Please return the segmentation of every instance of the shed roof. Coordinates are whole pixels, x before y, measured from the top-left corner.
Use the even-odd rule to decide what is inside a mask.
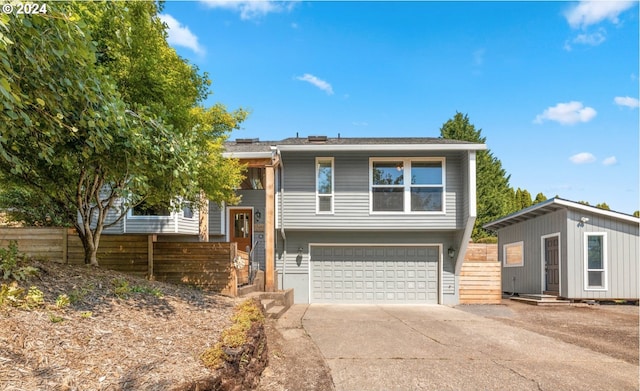
[[[640,219],[624,213],[607,210],[556,197],[521,210],[483,225],[483,228],[495,231],[511,225],[532,219],[564,208],[566,209],[570,208],[605,216],[612,217],[623,221],[627,221],[631,223],[640,224]]]

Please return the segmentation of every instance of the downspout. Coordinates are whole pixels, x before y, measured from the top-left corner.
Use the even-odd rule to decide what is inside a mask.
[[[279,201],[280,205],[279,209],[280,219],[280,232],[283,239],[283,251],[281,256],[283,265],[282,268],[283,272],[282,281],[283,289],[284,287],[286,272],[286,267],[287,245],[287,241],[284,224],[283,202],[284,196],[284,166],[279,148],[277,151],[280,163],[280,197]]]

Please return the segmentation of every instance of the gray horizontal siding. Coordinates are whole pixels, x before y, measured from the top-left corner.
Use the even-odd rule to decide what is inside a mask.
[[[282,157],[284,166],[284,190],[282,202],[282,224],[288,229],[364,230],[373,229],[417,230],[422,229],[439,230],[460,228],[460,223],[456,218],[463,206],[462,163],[460,153],[424,154],[405,152],[400,157],[446,157],[446,175],[445,202],[446,214],[420,214],[404,213],[390,214],[370,213],[369,184],[369,153],[336,153],[330,156],[305,153],[283,153]],[[315,173],[315,157],[334,157],[334,214],[316,214]],[[398,157],[397,154],[376,154],[376,157]]]
[[[225,235],[224,229],[224,217],[223,215],[225,207],[214,202],[209,202],[209,213],[208,217],[209,229],[209,234],[215,236]]]
[[[568,297],[586,299],[639,299],[638,277],[640,273],[638,255],[640,250],[638,245],[639,235],[639,225],[605,216],[587,213],[583,211],[569,210],[568,221],[568,272]],[[585,290],[585,236],[586,232],[606,232],[607,259],[606,282],[607,289],[603,291],[595,290]],[[586,217],[590,220],[583,224],[579,221],[581,217]]]

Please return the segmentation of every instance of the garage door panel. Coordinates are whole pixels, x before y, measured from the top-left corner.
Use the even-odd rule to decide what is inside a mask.
[[[397,246],[323,246],[311,245],[311,296],[314,302],[414,303],[438,303],[438,266],[439,252],[438,247],[410,246],[405,247]],[[318,279],[328,284],[318,283]]]

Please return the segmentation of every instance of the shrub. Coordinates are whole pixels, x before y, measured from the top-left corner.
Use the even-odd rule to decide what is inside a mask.
[[[16,281],[24,280],[30,276],[38,273],[38,269],[28,266],[19,266],[19,261],[24,259],[24,256],[20,256],[18,252],[18,247],[16,241],[11,241],[7,249],[0,248],[0,273],[3,279],[12,279]]]
[[[56,298],[55,305],[58,309],[61,309],[69,306],[70,304],[70,299],[68,295],[66,294],[61,294]]]

